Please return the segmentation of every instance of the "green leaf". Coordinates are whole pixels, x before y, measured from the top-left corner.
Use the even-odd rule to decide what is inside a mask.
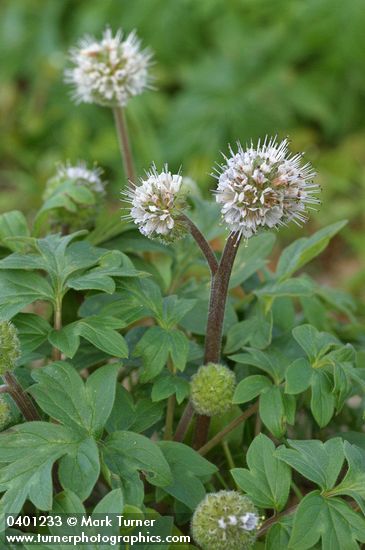
[[[48,510],[52,505],[53,492],[52,477],[53,457],[44,462],[43,464],[39,464],[37,470],[28,481],[28,497],[39,510]]]
[[[224,352],[228,354],[243,348],[249,343],[253,348],[264,349],[270,345],[272,337],[273,321],[272,310],[265,312],[262,304],[259,304],[255,311],[256,313],[250,318],[235,324],[231,326],[227,334],[227,340]]]
[[[355,446],[360,448],[361,450],[365,451],[365,433],[352,431],[348,431],[343,431],[339,432],[334,435],[336,437],[340,437],[345,441],[346,441]]]
[[[321,428],[326,426],[330,422],[335,410],[335,397],[332,391],[332,387],[327,373],[314,370],[312,375],[311,386],[312,390],[311,401],[311,411],[316,421]]]
[[[299,239],[284,249],[281,255],[277,266],[276,275],[280,280],[284,280],[288,278],[307,263],[322,252],[327,246],[331,238],[346,225],[347,221],[340,221],[322,229],[310,237]]]
[[[52,513],[57,514],[70,514],[72,513],[85,514],[85,509],[80,499],[74,492],[67,490],[57,494],[54,498],[53,503]]]
[[[283,354],[275,350],[272,350],[265,352],[259,350],[246,348],[248,352],[230,356],[230,359],[240,364],[249,365],[256,367],[270,375],[276,384],[280,384],[285,374],[286,369],[290,363],[290,359]]]
[[[324,550],[341,549],[352,550],[358,550],[358,545],[355,540],[365,542],[365,520],[359,515],[354,512],[344,501],[335,498],[327,499],[320,495],[317,490],[306,495],[300,503],[298,507],[294,518],[293,527],[288,548],[298,550],[306,550],[314,547],[321,538],[321,548]]]
[[[31,272],[8,270],[4,271],[0,270],[0,319],[10,319],[27,306],[38,300],[44,300],[50,302],[55,298],[51,287],[47,281],[41,276]]]
[[[169,331],[169,349],[172,363],[177,370],[182,371],[185,369],[186,364],[189,352],[189,341],[182,331],[177,330]]]
[[[141,375],[141,381],[146,382],[156,377],[167,363],[169,357],[171,357],[172,362],[178,370],[184,370],[189,352],[189,342],[185,335],[180,330],[166,330],[160,327],[150,327],[144,334],[137,344],[132,355],[136,357],[142,356],[143,368]]]
[[[111,296],[104,293],[102,294],[95,294],[87,297],[81,305],[78,312],[80,317],[86,317],[96,315],[102,317],[113,317],[123,321],[124,325],[126,326],[145,317],[149,317],[149,312],[136,298],[126,291],[119,291]]]
[[[328,306],[329,305],[331,309],[334,309],[342,313],[348,317],[352,322],[356,322],[354,312],[356,309],[356,303],[354,297],[350,294],[344,291],[337,288],[333,288],[321,286],[318,286],[316,293],[325,303]]]
[[[42,422],[30,422],[13,427],[11,431],[1,436],[0,459],[0,487],[2,491],[7,491],[0,501],[0,514],[5,513],[18,514],[27,497],[31,500],[35,506],[42,510],[50,510],[52,506],[52,480],[51,471],[53,463],[64,455],[73,452],[80,440],[80,436],[63,426]]]
[[[264,424],[275,437],[280,438],[286,433],[286,413],[281,389],[276,386],[272,386],[262,391],[259,402],[259,414]]]
[[[126,357],[128,353],[127,345],[123,337],[115,330],[124,326],[124,322],[117,318],[104,316],[90,316],[85,319],[80,320],[70,324],[57,331],[53,330],[49,333],[48,338],[49,342],[61,351],[66,357],[73,358],[77,351],[80,345],[80,336],[84,338],[97,348],[106,353],[115,357]]]
[[[46,270],[49,274],[53,284],[62,289],[66,280],[74,273],[80,270],[86,269],[96,264],[103,254],[103,251],[92,246],[88,243],[84,241],[72,242],[74,240],[85,234],[85,231],[80,231],[66,236],[61,236],[58,234],[52,234],[36,241],[36,248],[40,257],[40,261],[46,266]]]
[[[13,237],[23,237],[27,238],[30,234],[26,219],[22,212],[15,210],[13,211],[7,212],[0,215],[0,245],[15,251],[22,250],[24,247],[20,239],[12,240]]]
[[[286,423],[292,425],[293,427],[295,423],[296,407],[296,400],[294,396],[292,395],[288,395],[284,393],[282,396],[285,413],[285,419]]]
[[[64,236],[53,234],[41,239],[31,239],[31,253],[26,254],[17,252],[0,261],[0,270],[22,270],[24,275],[24,270],[44,271],[48,273],[51,286],[58,295],[64,295],[70,287],[79,290],[94,289],[112,292],[116,289],[113,277],[130,277],[143,276],[144,274],[136,271],[128,258],[119,251],[106,251],[93,247],[89,242],[71,242],[85,233],[83,230],[70,235]],[[90,270],[95,264],[99,264],[94,269]],[[35,281],[38,274],[32,275]]]
[[[209,301],[208,299],[198,299],[195,305],[181,320],[178,324],[182,327],[189,333],[200,335],[205,335],[208,315]],[[233,324],[237,323],[238,320],[236,312],[230,299],[228,299],[226,304],[223,328],[223,335],[226,335],[228,330],[230,329]],[[201,288],[198,294],[201,294]]]
[[[205,491],[204,486],[200,478],[206,479],[218,470],[216,467],[198,454],[197,452],[184,444],[170,441],[159,441],[158,445],[169,465],[172,473],[173,479],[172,483],[162,489],[166,492],[185,504],[192,512],[205,496]]]
[[[76,333],[84,338],[95,346],[111,356],[123,358],[128,356],[128,348],[124,338],[110,326],[107,326],[107,319],[95,316],[80,320],[76,325]],[[116,320],[116,324],[120,326],[120,322]]]
[[[306,324],[294,328],[292,332],[295,339],[306,353],[310,362],[315,363],[317,359],[322,357],[332,348],[340,343],[336,337],[330,334],[324,332],[320,332],[313,326]]]
[[[63,488],[74,492],[82,501],[89,497],[99,476],[100,472],[99,453],[95,440],[92,438],[87,438],[79,443],[74,449],[73,452],[61,458],[58,471],[59,479]]]
[[[35,270],[40,269],[47,270],[47,265],[45,261],[36,254],[14,253],[0,260],[0,270]]]
[[[344,456],[342,442],[340,438],[335,438],[323,443],[318,440],[311,440],[303,441],[287,440],[291,448],[280,447],[276,451],[276,456],[298,471],[302,475],[317,484],[324,490],[332,489],[337,479],[342,467],[344,460]]]
[[[331,327],[328,318],[328,313],[326,308],[322,301],[316,296],[308,296],[306,297],[301,297],[300,302],[303,310],[304,318],[308,323],[314,326],[319,330],[327,330]]]
[[[296,309],[293,301],[291,297],[276,297],[274,300],[268,299],[268,303],[272,302],[273,324],[282,333],[286,333],[292,330],[296,323]]]
[[[322,498],[318,492],[314,491],[306,495],[301,501],[296,511],[293,528],[288,548],[291,548],[297,550],[304,550],[313,548],[320,539],[321,535],[326,527],[323,521],[323,507],[324,503]]]
[[[118,488],[111,491],[104,496],[98,503],[94,508],[92,516],[100,520],[100,516],[105,516],[107,517],[111,514],[115,514],[120,515],[123,513],[124,505],[124,496],[122,490]],[[117,522],[113,522],[112,527],[108,527],[107,530],[108,534],[113,534],[111,535],[117,536],[121,533]],[[98,550],[110,550],[110,544],[103,544],[98,546]],[[96,531],[99,529],[98,527]]]
[[[116,397],[112,411],[107,423],[107,429],[110,433],[116,431],[131,430],[139,433],[146,430],[158,422],[162,416],[164,408],[163,404],[158,403],[154,403],[148,398],[138,400],[135,406],[131,395],[123,386],[117,385]]]
[[[144,494],[144,484],[140,474],[137,470],[134,474],[129,475],[128,478],[118,479],[118,485],[119,483],[123,492],[125,502],[129,505],[131,505],[139,508],[143,508]]]
[[[249,239],[246,246],[239,247],[230,280],[230,288],[233,288],[241,284],[254,274],[257,271],[261,269],[265,266],[267,257],[271,252],[276,239],[275,235],[272,233],[263,233],[263,234],[255,236]]]
[[[331,491],[331,495],[347,495],[354,499],[358,504],[365,515],[365,451],[345,441],[344,444],[344,452],[348,465],[348,470],[343,480]]]
[[[128,287],[124,283],[122,286],[126,291],[136,299],[148,310],[151,315],[158,319],[163,319],[163,300],[160,288],[158,286],[155,282],[150,279],[143,279],[141,280],[136,280],[128,281]]]
[[[190,385],[188,381],[182,378],[172,374],[166,373],[158,378],[154,383],[151,394],[152,401],[157,402],[166,399],[172,395],[176,395],[176,399],[179,405],[189,395],[190,391]]]
[[[289,366],[286,372],[285,377],[286,377],[285,392],[287,394],[298,394],[305,391],[309,387],[311,383],[313,372],[312,368],[307,359],[303,358],[298,358]]]
[[[86,432],[90,429],[90,420],[92,413],[90,405],[84,398],[84,384],[81,378],[75,369],[67,363],[63,362],[56,362],[41,369],[34,370],[32,375],[37,384],[32,385],[28,390],[35,399],[38,404],[49,416],[70,427],[77,431]]]
[[[98,503],[94,509],[93,514],[102,514],[106,515],[111,513],[114,514],[122,514],[124,506],[124,501],[123,494],[121,489],[116,489],[111,491]]]
[[[163,405],[160,403],[153,403],[150,399],[146,398],[138,401],[135,408],[135,417],[130,429],[139,433],[143,432],[158,422],[161,418],[163,414]]]
[[[111,294],[115,291],[116,285],[113,278],[128,277],[144,277],[149,275],[141,271],[137,271],[128,257],[119,251],[114,250],[105,253],[100,257],[98,266],[84,273],[73,276],[67,280],[67,287],[77,290],[83,290],[87,289],[100,290]]]
[[[124,431],[111,433],[104,442],[102,450],[105,462],[111,471],[122,478],[128,479],[137,471],[143,471],[148,481],[152,484],[159,487],[165,487],[171,484],[172,480],[172,476],[170,468],[167,462],[157,444],[146,437],[132,432]]]
[[[51,345],[55,347],[59,350],[68,358],[73,358],[77,351],[80,345],[80,338],[75,329],[75,325],[73,323],[64,327],[60,330],[51,330],[48,335],[48,339]]]
[[[141,380],[145,383],[158,375],[166,364],[169,356],[169,347],[170,341],[168,332],[160,327],[150,327],[144,334],[137,344],[133,352],[133,356],[141,356],[142,358],[144,370]]]
[[[116,392],[115,399],[112,410],[106,425],[108,431],[110,432],[128,430],[132,425],[135,419],[135,407],[131,393],[119,383],[116,388]]]
[[[72,428],[76,431],[83,434],[93,434],[98,435],[104,426],[111,412],[114,403],[116,380],[119,366],[111,364],[100,368],[92,374],[84,384],[81,378],[72,366],[64,362],[56,362],[48,366],[34,371],[33,376],[37,383],[31,386],[28,391],[32,394],[41,408],[51,417]]]
[[[91,426],[92,431],[96,436],[100,436],[105,425],[111,413],[114,403],[119,366],[116,364],[108,364],[95,370],[88,378],[85,385],[86,400],[91,404],[92,413]]]
[[[245,403],[252,400],[256,397],[266,388],[272,386],[272,382],[265,376],[261,375],[253,375],[247,377],[240,381],[235,390],[232,402],[235,403]]]
[[[114,280],[110,277],[102,275],[97,275],[91,272],[90,272],[80,276],[70,278],[67,282],[67,287],[72,288],[79,291],[82,290],[99,290],[105,292],[109,294],[113,294],[115,290],[116,286]]]
[[[160,322],[160,325],[167,330],[172,328],[176,326],[183,317],[196,305],[197,301],[196,299],[187,299],[179,298],[175,295],[171,295],[163,298],[162,309],[162,314],[157,316],[157,318]]]
[[[79,185],[75,185],[71,183],[68,188],[67,192],[70,197],[76,202],[83,205],[91,205],[95,204],[95,197],[91,190],[84,186]]]
[[[265,550],[288,550],[288,546],[290,537],[290,523],[291,517],[287,518],[284,516],[283,518],[273,524],[269,530],[266,537],[265,544]]]
[[[314,291],[315,286],[313,282],[309,279],[301,277],[303,278],[297,278],[289,279],[282,281],[278,281],[267,284],[259,289],[254,291],[257,296],[274,297],[289,297],[308,296],[312,296]]]
[[[41,316],[30,313],[19,313],[12,321],[15,325],[18,331],[18,335],[21,343],[22,354],[30,353],[42,345],[47,339],[49,333],[52,329],[50,324]]]
[[[230,471],[237,485],[246,493],[247,493],[256,505],[261,508],[272,508],[280,512],[285,506],[289,496],[291,479],[291,471],[289,467],[275,456],[275,447],[272,441],[265,434],[260,434],[254,439],[249,448],[246,459],[247,463],[249,469],[237,468]]]

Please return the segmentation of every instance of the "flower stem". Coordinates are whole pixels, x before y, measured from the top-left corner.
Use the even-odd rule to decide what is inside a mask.
[[[281,519],[282,517],[287,516],[296,512],[297,506],[298,505],[293,505],[283,512],[279,514],[273,516],[266,520],[262,525],[259,531],[258,532],[257,536],[260,537],[275,523]]]
[[[222,476],[219,472],[215,472],[215,475],[223,487],[224,489],[229,490],[229,488],[227,484]]]
[[[226,244],[220,263],[218,264],[215,256],[208,243],[200,231],[187,216],[185,221],[189,223],[190,231],[207,259],[212,275],[210,301],[205,342],[205,349],[204,364],[211,362],[219,362],[220,359],[223,324],[230,277],[240,241],[233,232],[229,237]],[[200,448],[205,444],[208,434],[210,422],[210,418],[203,415],[198,416],[194,439],[194,448]],[[174,438],[175,441],[182,441],[184,438],[194,414],[194,410],[192,405],[189,401],[178,425]]]
[[[219,364],[221,353],[222,337],[224,317],[230,278],[234,262],[238,249],[240,238],[233,233],[231,233],[227,240],[218,269],[212,279],[211,291],[206,334],[204,364],[211,362]],[[207,440],[210,422],[210,418],[202,415],[197,418],[194,440],[194,448],[199,448],[203,446]]]
[[[176,399],[175,394],[169,396],[167,403],[167,407],[165,423],[164,440],[171,440],[173,435],[173,428]],[[174,366],[173,361],[169,358],[167,365],[169,370],[172,375],[176,375],[176,369]]]
[[[175,406],[176,400],[175,395],[173,395],[168,398],[167,405],[166,419],[165,423],[164,440],[170,440],[172,439],[173,429],[173,425]]]
[[[9,371],[8,371],[2,375],[4,380],[6,383],[8,388],[8,392],[14,400],[26,420],[33,421],[40,420],[40,417],[30,396],[25,392],[19,383],[14,375]]]
[[[202,252],[206,259],[210,269],[212,276],[214,276],[218,269],[218,263],[215,255],[207,240],[198,228],[190,218],[184,214],[181,214],[180,218],[188,225],[190,232],[192,236],[195,240]]]
[[[211,449],[217,445],[232,431],[251,416],[258,410],[258,403],[254,403],[251,407],[244,411],[241,415],[237,417],[228,424],[224,429],[217,433],[214,437],[198,450],[199,454],[203,456],[207,454]]]
[[[213,280],[212,284],[205,343],[205,356],[204,358],[205,364],[209,362],[219,362],[221,353],[222,336],[224,317],[230,278],[235,258],[238,250],[239,240],[234,234],[231,234],[228,239],[216,274]]]
[[[58,331],[62,329],[62,299],[58,299],[55,305],[54,310],[54,330]],[[61,360],[62,356],[61,352],[58,348],[54,347],[52,351],[52,360],[57,361]]]
[[[120,150],[123,162],[124,169],[126,177],[129,182],[135,182],[136,181],[134,164],[131,149],[127,125],[125,114],[123,108],[117,107],[113,109]]]
[[[184,440],[187,431],[189,427],[191,421],[194,415],[194,410],[190,401],[186,407],[181,417],[174,436],[174,441],[180,442]]]
[[[222,443],[223,450],[226,457],[227,462],[230,469],[234,469],[235,468],[235,464],[233,459],[232,454],[230,450],[228,442],[225,440],[223,440]]]
[[[299,500],[301,500],[303,497],[304,496],[297,484],[292,480],[291,483],[291,487],[294,493]]]

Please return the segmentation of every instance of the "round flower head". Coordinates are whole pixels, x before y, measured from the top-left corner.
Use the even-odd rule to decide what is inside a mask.
[[[70,55],[74,67],[65,71],[66,81],[74,85],[74,99],[79,103],[94,103],[104,106],[114,107],[119,106],[125,106],[131,97],[141,94],[145,88],[149,87],[148,69],[150,64],[151,54],[148,50],[141,50],[140,42],[135,33],[130,33],[124,40],[121,29],[113,36],[111,29],[107,28],[104,32],[101,41],[89,36],[82,39],[77,47],[71,50]]]
[[[6,401],[1,397],[0,398],[0,430],[2,430],[7,427],[11,419],[11,412],[10,407]]]
[[[89,169],[84,161],[80,161],[75,165],[71,165],[69,162],[65,164],[58,164],[55,176],[50,179],[47,183],[43,197],[44,201],[51,199],[55,201],[55,208],[52,209],[51,216],[51,221],[53,225],[65,224],[70,226],[72,230],[88,227],[92,226],[98,213],[100,205],[100,199],[105,193],[105,187],[106,183],[101,178],[103,172],[101,168],[96,167]],[[90,192],[85,195],[77,192],[77,188],[84,188]]]
[[[0,376],[6,372],[15,368],[16,361],[20,358],[20,344],[16,327],[12,323],[8,321],[0,321]]]
[[[101,194],[105,194],[105,183],[102,179],[103,170],[99,167],[95,167],[92,169],[87,168],[87,164],[83,161],[79,161],[76,165],[71,165],[70,161],[65,164],[58,164],[56,174],[48,183],[44,198],[49,198],[53,193],[53,191],[62,185],[70,182],[78,186],[86,186],[90,191]]]
[[[291,155],[288,150],[288,139],[278,144],[275,137],[262,144],[258,143],[257,148],[252,145],[244,151],[239,142],[237,154],[230,148],[231,157],[224,156],[226,162],[220,166],[215,176],[219,182],[216,192],[216,200],[221,206],[222,217],[230,230],[245,238],[249,238],[260,229],[277,227],[286,224],[292,220],[298,224],[305,222],[307,218],[306,212],[309,205],[318,204],[318,199],[313,196],[320,188],[312,182],[315,174],[310,164],[302,164],[302,154]]]
[[[218,364],[209,363],[206,365],[201,366],[191,380],[191,401],[196,412],[203,415],[212,416],[222,414],[231,408],[236,382],[234,373],[226,367]]]
[[[251,500],[247,497],[235,491],[223,491],[207,494],[204,500],[199,504],[194,513],[191,526],[193,538],[198,545],[204,550],[248,550],[254,545],[256,534],[260,524],[260,520],[257,510]]]
[[[126,191],[122,191],[122,196],[131,205],[129,214],[124,218],[131,219],[137,225],[141,233],[150,238],[155,238],[167,243],[171,242],[185,235],[187,230],[185,223],[181,218],[182,210],[186,207],[185,194],[182,184],[182,176],[179,174],[172,174],[168,169],[166,164],[162,172],[158,173],[154,164],[150,171],[146,173],[146,179],[141,178],[141,184],[138,186],[133,185]]]

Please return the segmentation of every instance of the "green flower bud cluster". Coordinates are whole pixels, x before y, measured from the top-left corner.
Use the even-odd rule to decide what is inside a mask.
[[[207,494],[204,500],[199,504],[194,513],[191,526],[192,535],[196,543],[204,550],[247,550],[253,547],[256,537],[257,531],[260,525],[260,518],[256,508],[250,499],[246,496],[242,495],[236,491],[223,491]]]
[[[1,397],[0,398],[0,431],[7,427],[11,419],[11,412],[10,407],[6,401]]]
[[[14,369],[16,362],[20,356],[20,344],[16,327],[12,323],[8,321],[0,321],[0,376],[10,370]]]
[[[229,369],[222,365],[211,363],[206,364],[208,365],[201,366],[191,380],[191,401],[196,412],[203,415],[212,416],[222,414],[228,410],[232,405],[232,400],[236,383],[235,374]]]

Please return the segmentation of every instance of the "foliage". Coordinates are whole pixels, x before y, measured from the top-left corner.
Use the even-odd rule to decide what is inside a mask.
[[[161,433],[164,404],[176,394],[178,411],[189,395],[189,379],[201,364],[204,329],[207,313],[207,273],[189,238],[159,252],[149,251],[150,243],[130,229],[127,234],[139,243],[134,253],[123,253],[125,232],[95,246],[86,232],[35,238],[19,211],[1,215],[2,241],[8,252],[0,262],[1,318],[10,319],[17,327],[22,351],[15,371],[40,409],[41,421],[20,423],[1,435],[1,510],[19,513],[26,502],[40,510],[52,510],[62,492],[96,504],[100,499],[98,479],[113,490],[119,487],[127,504],[144,510],[144,491],[170,506],[174,500],[187,510],[194,510],[205,494],[207,482],[223,459],[214,448],[206,461],[186,443],[150,440],[151,433]],[[351,445],[351,431],[360,429],[362,410],[349,408],[350,397],[364,392],[365,374],[357,364],[358,342],[342,342],[342,318],[355,319],[351,300],[329,293],[307,275],[297,273],[323,249],[344,223],[337,223],[305,239],[300,239],[283,250],[274,272],[265,267],[274,236],[264,235],[250,239],[247,246],[239,249],[227,310],[224,357],[227,364],[234,368],[238,382],[233,402],[241,405],[259,400],[259,415],[266,433],[277,441],[278,449],[267,435],[252,436],[251,421],[228,440],[235,465],[225,483],[235,482],[266,515],[271,508],[282,514],[267,530],[267,548],[310,548],[321,540],[324,548],[333,548],[351,540],[352,548],[365,539],[365,521],[349,505],[349,497],[364,509],[364,443],[359,432],[357,442]],[[292,513],[284,514],[289,500],[293,502],[292,479],[299,485],[315,484]],[[53,313],[61,305],[63,317],[62,328],[53,328]],[[53,464],[57,464],[59,489],[52,484]],[[49,363],[53,349],[62,353],[62,360]],[[210,485],[219,491],[221,482],[214,477]],[[311,540],[302,536],[312,523]],[[148,480],[150,489],[143,486],[139,472]],[[332,535],[332,523],[343,526]],[[340,437],[330,439],[342,425]],[[174,283],[173,295],[165,284]],[[286,434],[303,440],[286,440]],[[342,473],[346,461],[347,473]]]
[[[20,345],[10,365],[0,365],[2,402],[6,408],[6,422],[0,428],[0,531],[7,513],[36,515],[40,512],[155,514],[164,533],[190,533],[191,517],[216,495],[250,504],[243,525],[253,518],[256,536],[241,537],[234,514],[231,532],[258,550],[357,549],[365,540],[365,437],[363,429],[365,376],[363,327],[352,295],[327,287],[311,275],[311,263],[347,230],[346,221],[339,221],[335,200],[323,210],[335,211],[336,221],[284,246],[275,261],[269,263],[276,241],[275,233],[263,232],[232,248],[236,256],[227,291],[225,310],[212,307],[226,251],[233,241],[219,221],[218,207],[190,182],[189,219],[204,235],[218,266],[212,277],[192,234],[168,245],[146,239],[137,229],[102,204],[92,229],[69,233],[70,225],[55,234],[51,223],[52,203],[27,216],[19,209],[0,214],[0,320],[15,325]],[[352,82],[340,103],[332,85],[316,94],[308,82],[316,83],[323,70],[334,63],[338,50],[356,69],[359,57],[349,55],[342,41],[335,47],[329,39],[344,13],[342,3],[324,20],[317,17],[327,13],[329,2],[229,2],[222,13],[222,1],[177,2],[175,11],[159,0],[144,4],[126,1],[125,24],[138,23],[145,39],[157,37],[156,52],[161,58],[162,95],[133,103],[128,112],[140,160],[161,157],[161,150],[176,163],[189,154],[191,172],[199,173],[231,134],[255,136],[263,130],[280,129],[302,122],[315,127],[314,143],[321,138],[339,144],[348,131],[361,129],[362,117],[347,112],[349,100],[358,107],[360,83]],[[113,180],[119,163],[109,135],[107,112],[95,107],[70,107],[70,116],[64,119],[63,89],[57,84],[45,109],[52,113],[49,124],[60,121],[59,145],[53,144],[37,170],[32,154],[22,157],[23,142],[14,147],[20,173],[45,174],[60,146],[65,155],[78,151],[87,139],[90,153],[109,165]],[[7,78],[15,77],[14,66],[21,67],[32,86],[35,63],[55,83],[61,63],[54,53],[82,30],[99,32],[101,22],[121,13],[116,3],[80,2],[68,18],[70,33],[60,37],[55,31],[69,4],[45,2],[33,57],[18,63],[19,45],[11,50]],[[224,413],[214,415],[202,441],[196,435],[208,417],[200,416],[189,424],[191,381],[209,363],[218,363],[232,383],[223,388]],[[47,139],[49,129],[30,98],[25,133],[36,151]],[[31,12],[17,1],[6,4],[5,21],[20,29]],[[312,56],[321,51],[318,61],[304,68],[307,83],[289,69],[309,62],[294,37],[302,30]],[[247,48],[255,31],[261,38],[244,70],[236,50],[237,36],[243,36]],[[354,0],[345,12],[354,25],[353,40],[362,44],[360,4]],[[215,345],[219,358],[206,360],[209,329],[219,317],[223,322]],[[199,389],[207,399],[217,388],[216,378],[207,377]],[[338,79],[346,74],[346,62],[334,66]],[[23,50],[31,38],[13,34]],[[268,109],[267,95],[275,88],[281,90],[280,102],[274,93]],[[231,111],[226,112],[219,101],[228,94]],[[238,109],[247,117],[245,133],[237,116]],[[157,29],[151,25],[150,16],[160,9]],[[48,96],[41,85],[29,98]],[[284,31],[280,17],[295,26]],[[215,57],[206,56],[206,44],[210,44]],[[243,104],[240,91],[249,78]],[[270,33],[265,26],[268,16],[273,20]],[[193,119],[196,133],[185,131]],[[172,114],[166,114],[168,101],[173,105]],[[286,50],[287,33],[294,39]],[[197,136],[207,149],[196,147]],[[174,66],[177,54],[182,65]],[[279,108],[285,98],[286,111]],[[55,533],[51,525],[44,532]]]
[[[239,135],[242,142],[268,134],[290,135],[296,150],[307,150],[320,175],[324,204],[331,202],[332,208],[322,208],[314,223],[318,227],[343,217],[352,221],[333,246],[343,257],[340,264],[336,253],[336,278],[361,292],[363,279],[357,259],[364,259],[362,238],[364,202],[364,147],[365,143],[363,105],[364,76],[363,63],[365,17],[362,0],[312,0],[308,1],[264,0],[177,0],[174,4],[160,0],[105,0],[65,0],[61,2],[50,0],[4,0],[1,7],[2,91],[0,99],[3,138],[1,148],[1,184],[4,191],[1,210],[5,211],[18,207],[26,211],[38,209],[46,181],[53,175],[55,162],[68,159],[75,163],[82,151],[88,161],[98,160],[107,170],[110,198],[117,198],[121,173],[117,157],[117,144],[113,132],[109,110],[73,106],[66,98],[67,90],[62,78],[66,52],[85,32],[100,36],[105,24],[122,26],[127,32],[137,28],[144,45],[150,45],[158,62],[153,69],[158,94],[151,92],[131,104],[128,114],[140,175],[153,158],[158,165],[167,161],[177,170],[183,160],[185,173],[192,175],[206,191],[213,186],[208,175],[224,143],[234,143]],[[332,261],[333,254],[326,254],[326,261]],[[292,238],[286,231],[284,243]]]

